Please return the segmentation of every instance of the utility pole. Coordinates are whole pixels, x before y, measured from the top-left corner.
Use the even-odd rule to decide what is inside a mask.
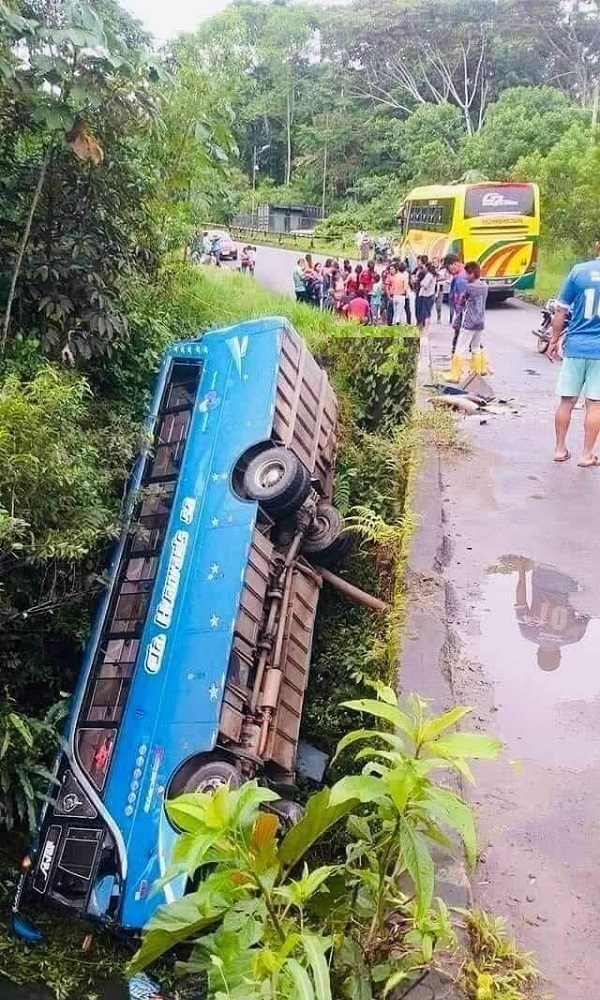
[[[599,108],[600,102],[600,88],[599,81],[596,79],[594,83],[593,92],[592,124],[592,143],[595,143],[597,138],[597,132]]]
[[[322,218],[325,218],[326,190],[327,173],[328,157],[328,144],[326,138],[324,149],[323,172],[322,199]]]
[[[255,215],[256,181],[256,176],[259,171],[259,157],[270,148],[270,144],[266,144],[258,151],[256,144],[253,148],[252,167],[252,196],[251,219],[251,228],[254,229]]]

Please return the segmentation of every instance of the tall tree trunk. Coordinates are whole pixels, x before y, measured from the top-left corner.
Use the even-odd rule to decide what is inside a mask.
[[[287,93],[286,116],[287,149],[286,152],[286,174],[285,185],[289,186],[291,182],[292,162],[292,137],[291,133],[292,121],[292,96],[291,81],[288,81]]]
[[[21,239],[13,272],[4,318],[0,344],[0,355],[4,355],[17,284],[36,209],[40,198],[51,154],[52,146],[49,144],[44,155],[23,234]]]

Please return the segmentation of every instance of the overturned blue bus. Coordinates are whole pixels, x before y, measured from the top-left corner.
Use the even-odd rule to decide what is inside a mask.
[[[322,581],[316,566],[339,556],[345,544],[342,521],[331,500],[336,441],[337,403],[326,375],[285,319],[269,318],[218,330],[173,346],[163,359],[148,420],[147,443],[133,471],[127,518],[110,568],[109,581],[87,647],[55,773],[57,782],[43,811],[36,843],[25,863],[14,906],[16,929],[33,936],[18,913],[29,898],[48,902],[130,933],[141,930],[158,905],[185,892],[185,883],[172,882],[151,895],[152,884],[165,872],[176,835],[166,816],[164,800],[186,791],[212,789],[227,781],[237,784],[256,776],[281,792],[282,806],[293,782],[303,700],[309,669],[313,624]]]

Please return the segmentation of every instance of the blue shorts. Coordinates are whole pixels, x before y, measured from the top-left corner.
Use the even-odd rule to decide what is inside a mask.
[[[583,393],[586,399],[595,400],[600,400],[600,359],[593,359],[565,357],[562,362],[558,377],[556,391],[559,396],[577,398]]]

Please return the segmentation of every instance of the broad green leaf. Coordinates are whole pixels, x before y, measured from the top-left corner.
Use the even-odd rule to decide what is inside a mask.
[[[470,807],[456,794],[446,789],[440,788],[431,788],[428,793],[427,808],[434,813],[437,817],[457,831],[462,839],[468,864],[473,867],[476,863],[477,849],[477,837],[473,813]]]
[[[293,982],[295,989],[293,996],[299,1000],[315,1000],[315,994],[309,977],[307,972],[296,959],[288,959],[285,966],[286,971],[288,972]]]
[[[473,759],[496,759],[502,748],[502,743],[498,739],[484,734],[469,732],[457,732],[449,734],[441,739],[437,739],[431,746],[432,752],[444,756],[448,756],[452,758],[461,757]]]
[[[438,717],[425,722],[421,727],[420,736],[420,742],[423,743],[433,740],[447,729],[455,725],[466,715],[470,713],[472,709],[468,707],[458,706],[441,715]]]
[[[433,860],[421,834],[413,828],[403,815],[399,815],[399,839],[402,853],[406,867],[415,887],[417,903],[418,915],[422,917],[431,905],[433,898],[435,874]]]
[[[415,766],[420,774],[425,775],[429,774],[435,770],[452,770],[459,773],[468,780],[470,784],[475,784],[475,779],[471,770],[466,761],[449,757],[424,757],[415,761]],[[437,743],[431,746],[436,747]]]
[[[332,808],[344,802],[351,801],[366,803],[380,800],[386,796],[386,790],[382,780],[371,775],[361,774],[363,775],[348,775],[341,779],[331,788],[329,802]]]
[[[232,796],[233,802],[231,811],[232,819],[236,820],[242,828],[252,823],[259,809],[261,804],[278,801],[280,797],[272,790],[258,784],[256,780],[244,783]]]
[[[301,944],[307,957],[313,975],[316,997],[320,1000],[331,1000],[331,987],[329,969],[326,953],[330,945],[330,941],[319,937],[311,932],[304,932],[301,936]]]
[[[353,744],[365,740],[378,738],[386,742],[399,750],[404,749],[404,744],[402,740],[393,734],[383,731],[364,729],[353,731],[342,738],[338,744],[335,755],[332,762],[336,760],[343,751]]]
[[[197,793],[183,795],[166,803],[167,814],[172,823],[179,829],[187,833],[195,834],[207,832],[207,822],[206,817],[208,802],[208,797]]]
[[[374,747],[366,747],[357,753],[355,759],[357,762],[365,759],[371,759],[376,757],[398,766],[406,758],[397,752],[380,750]]]
[[[304,816],[285,836],[279,848],[278,855],[281,862],[288,868],[292,868],[304,855],[311,846],[329,829],[352,810],[359,803],[357,798],[341,801],[335,806],[330,806],[330,789],[325,789],[310,798]]]
[[[372,840],[372,833],[368,822],[365,817],[354,815],[349,817],[347,824],[347,830],[351,837],[369,842]]]
[[[341,962],[348,971],[344,984],[345,991],[344,995],[348,995],[349,1000],[373,1000],[373,995],[369,971],[366,967],[363,951],[357,941],[347,936],[336,951],[336,963]]]
[[[391,798],[399,812],[404,812],[409,801],[423,785],[423,780],[408,763],[402,767],[398,767],[390,770],[383,780],[383,783],[387,786]]]
[[[395,707],[398,705],[398,695],[391,687],[381,684],[377,684],[376,688],[379,699],[384,702]]]
[[[384,720],[390,723],[397,729],[406,734],[410,739],[414,741],[415,731],[415,727],[412,721],[408,715],[400,710],[400,708],[374,699],[361,699],[359,700],[342,703],[342,707],[373,716]]]
[[[177,944],[207,928],[225,914],[229,905],[222,897],[212,909],[210,905],[198,906],[198,893],[191,893],[172,903],[159,907],[144,930],[141,945],[129,965],[129,974],[134,974],[150,964]]]
[[[380,983],[385,981],[389,978],[391,971],[391,962],[385,962],[373,967],[371,972],[372,978],[375,983]]]

